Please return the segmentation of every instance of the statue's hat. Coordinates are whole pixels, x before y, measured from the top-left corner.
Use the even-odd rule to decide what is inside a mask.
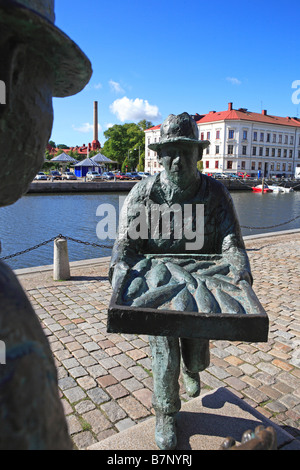
[[[13,32],[15,37],[30,45],[35,52],[40,54],[42,58],[51,64],[52,62],[55,72],[55,80],[53,96],[58,97],[70,96],[81,91],[88,82],[92,74],[92,69],[90,61],[77,45],[65,34],[61,30],[55,26],[54,0],[0,0],[0,28],[6,28]]]
[[[160,138],[159,142],[150,144],[147,146],[151,149],[155,151],[159,151],[162,147],[170,144],[183,143],[188,145],[192,144],[199,147],[199,154],[201,158],[202,152],[204,148],[207,148],[211,143],[207,140],[199,140],[199,136],[198,129],[196,122],[188,113],[184,112],[184,113],[177,115],[170,114],[165,120],[161,126],[160,131]]]

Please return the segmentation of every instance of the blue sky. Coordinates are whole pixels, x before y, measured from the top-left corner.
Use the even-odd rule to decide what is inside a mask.
[[[244,107],[255,113],[267,108],[268,113],[281,116],[300,116],[300,105],[292,101],[292,94],[300,88],[299,0],[277,1],[262,0],[240,1],[164,0],[145,2],[134,0],[106,0],[56,0],[56,25],[72,38],[91,60],[94,72],[90,82],[83,91],[73,97],[53,99],[54,121],[51,139],[57,144],[80,145],[93,141],[93,102],[98,100],[100,129],[99,139],[102,146],[105,140],[103,133],[110,125],[147,119],[158,125],[169,113],[178,114],[185,111],[191,114],[226,110],[229,102],[233,102],[233,108]],[[296,90],[291,87],[295,80],[299,80]]]

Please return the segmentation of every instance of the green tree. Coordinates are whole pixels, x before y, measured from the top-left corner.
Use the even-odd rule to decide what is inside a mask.
[[[117,160],[124,168],[127,164],[128,171],[137,169],[142,172],[144,165],[144,159],[145,137],[144,130],[154,125],[149,121],[143,120],[138,123],[126,123],[123,125],[115,125],[104,132],[104,135],[107,139],[104,144],[102,151],[104,155],[112,160]],[[125,158],[127,163],[124,165]]]

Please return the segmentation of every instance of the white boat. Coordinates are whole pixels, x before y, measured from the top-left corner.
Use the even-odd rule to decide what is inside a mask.
[[[287,193],[295,191],[293,189],[293,188],[284,187],[275,185],[268,185],[269,188],[273,190],[273,192],[280,193],[278,192],[283,193]]]

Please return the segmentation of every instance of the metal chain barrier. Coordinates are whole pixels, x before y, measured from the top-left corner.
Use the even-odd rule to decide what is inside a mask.
[[[60,234],[57,236],[53,237],[50,239],[36,245],[32,247],[26,249],[4,257],[0,258],[0,260],[7,260],[16,257],[34,250],[39,248],[52,242],[58,238],[63,238],[77,243],[95,247],[103,248],[108,249],[112,249],[113,245],[107,246],[109,245],[104,245],[91,242],[84,241],[70,237]],[[268,229],[276,228],[290,223],[300,218],[300,214],[292,219],[282,223],[270,226],[256,227],[246,226],[240,225],[241,228],[253,230]]]
[[[241,228],[251,229],[255,230],[260,229],[269,229],[274,228],[288,224],[300,218],[300,215],[299,215],[288,221],[278,224],[270,226],[258,227],[245,226],[241,226]]]
[[[55,239],[59,238],[63,238],[68,240],[86,245],[90,245],[90,246],[103,248],[112,249],[113,247],[114,246],[110,246],[93,243],[79,240],[67,236],[63,236],[62,234],[58,234],[60,235],[53,237],[50,239],[34,246],[26,249],[7,256],[0,258],[1,261],[6,260],[29,252],[48,244],[52,242],[54,242]]]

